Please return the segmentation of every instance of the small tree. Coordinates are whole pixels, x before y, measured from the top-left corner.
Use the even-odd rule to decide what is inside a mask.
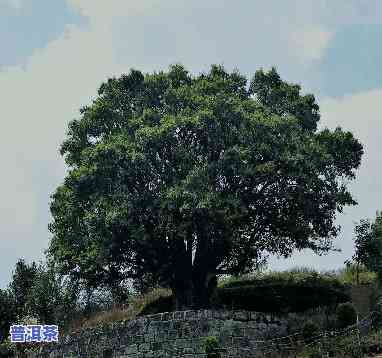
[[[382,279],[382,214],[377,212],[376,218],[374,222],[372,222],[368,219],[359,221],[361,222],[355,226],[355,252],[352,258],[356,265],[356,270],[357,284],[359,284],[359,273],[361,265],[363,265],[369,270],[377,273],[380,282]],[[351,262],[347,261],[348,265]]]
[[[34,261],[30,265],[26,263],[24,259],[19,259],[15,267],[11,281],[9,287],[10,293],[13,297],[15,306],[14,307],[16,313],[18,318],[20,318],[26,314],[27,314],[27,310],[26,303],[28,299],[29,294],[35,280],[37,273],[37,265]]]
[[[65,284],[64,279],[55,273],[52,267],[49,267],[45,265],[39,265],[37,269],[37,273],[32,286],[29,291],[26,303],[26,311],[30,316],[37,317],[40,323],[50,324],[54,324],[58,322],[62,324],[67,321],[73,308],[75,308],[78,294],[75,288],[71,285]]]
[[[352,258],[355,264],[356,282],[359,286],[359,280],[360,266],[365,265],[368,259],[368,246],[371,239],[371,224],[369,220],[361,220],[359,224],[356,225],[354,231],[355,235],[354,240],[355,248],[355,252]],[[345,262],[350,270],[351,266],[351,260]]]
[[[382,213],[377,212],[376,218],[371,227],[372,231],[371,239],[367,248],[368,253],[366,266],[372,271],[377,272],[380,283],[382,280]]]

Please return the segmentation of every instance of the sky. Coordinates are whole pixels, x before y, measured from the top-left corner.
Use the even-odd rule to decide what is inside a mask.
[[[193,74],[208,71],[211,64],[222,64],[229,70],[236,69],[250,77],[260,68],[269,69],[275,65],[283,80],[301,85],[303,92],[315,94],[321,111],[320,129],[341,127],[352,132],[364,144],[365,154],[356,179],[349,185],[359,205],[346,209],[336,220],[343,230],[334,245],[342,251],[320,257],[308,251],[297,253],[288,259],[271,258],[268,268],[280,270],[302,265],[321,270],[338,269],[353,253],[353,224],[363,218],[374,218],[377,210],[382,210],[382,193],[378,181],[382,174],[382,157],[379,153],[382,124],[379,108],[382,98],[382,73],[379,69],[382,55],[380,40],[382,33],[382,1],[330,0],[192,0],[0,0],[0,158],[1,163],[0,194],[0,289],[9,283],[14,265],[19,258],[38,261],[43,259],[43,251],[48,247],[50,236],[47,226],[51,219],[49,210],[50,196],[63,180],[67,169],[58,151],[59,145],[65,138],[68,122],[79,117],[79,108],[91,102],[102,82],[113,76],[117,77],[133,68],[146,72],[165,70],[172,63],[182,63]]]

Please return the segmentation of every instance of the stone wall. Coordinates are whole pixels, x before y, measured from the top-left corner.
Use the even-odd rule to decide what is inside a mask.
[[[89,329],[64,337],[60,337],[60,342],[55,344],[42,347],[38,353],[29,353],[28,358],[57,358],[82,357],[91,358],[100,357],[121,358],[172,357],[200,358],[205,357],[204,339],[208,336],[214,336],[218,339],[222,358],[235,357],[250,357],[261,356],[261,340],[288,335],[288,323],[286,318],[278,318],[271,315],[253,312],[241,311],[223,311],[201,310],[199,311],[188,311],[163,313],[142,317],[135,320],[115,323],[102,327]]]

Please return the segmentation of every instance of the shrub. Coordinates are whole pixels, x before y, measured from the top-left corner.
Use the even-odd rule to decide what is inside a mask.
[[[371,325],[373,329],[378,329],[382,328],[382,311],[373,311],[371,315]]]
[[[216,337],[212,336],[209,336],[205,338],[204,342],[205,350],[206,355],[207,353],[207,358],[220,358],[220,355],[218,351],[218,341]]]
[[[8,338],[1,343],[0,344],[0,357],[6,358],[10,357],[8,358],[14,357],[15,352],[14,348],[11,344]]]
[[[382,328],[382,297],[379,297],[377,300],[376,304],[375,304],[373,312],[371,314],[371,325],[373,329],[378,329]]]
[[[363,352],[369,356],[375,356],[373,355],[382,353],[382,330],[381,330],[373,332],[364,338],[362,344],[362,348]]]
[[[357,312],[354,306],[351,302],[345,302],[347,303],[343,303],[338,306],[336,312],[337,320],[339,328],[344,328],[357,322]]]
[[[307,358],[322,358],[322,353],[316,348],[311,348],[308,352]]]
[[[341,358],[363,358],[364,356],[362,351],[362,347],[359,346],[357,337],[354,335],[348,335],[350,336],[336,338],[329,348],[330,356]]]
[[[217,296],[218,300],[213,303],[227,308],[252,310],[256,311],[277,313],[290,312],[302,312],[313,308],[327,306],[334,307],[340,303],[345,302],[350,300],[347,286],[341,283],[334,275],[324,274],[320,274],[314,271],[303,270],[303,271],[276,272],[264,274],[259,274],[251,278],[245,280],[233,279],[220,286],[217,290]]]
[[[302,330],[302,334],[305,341],[309,343],[310,341],[311,343],[312,338],[318,335],[320,329],[318,325],[312,321],[307,321],[303,326]]]
[[[382,312],[382,296],[381,296],[377,298],[374,309],[375,311]]]
[[[328,313],[326,308],[316,308],[307,311],[296,313],[289,313],[287,319],[288,323],[287,326],[287,330],[288,334],[293,334],[301,331],[304,324],[308,321],[314,322],[317,327],[318,327],[319,331],[323,331],[328,330],[328,322],[336,317],[333,313]]]

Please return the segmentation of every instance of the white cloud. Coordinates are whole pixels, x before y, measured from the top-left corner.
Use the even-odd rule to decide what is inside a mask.
[[[380,135],[382,132],[382,118],[380,112],[380,105],[382,98],[382,90],[375,90],[335,99],[322,99],[320,106],[323,120],[321,125],[326,125],[332,128],[338,125],[353,132],[356,137],[365,145],[365,155],[362,166],[366,170],[380,170],[382,167],[382,158],[379,154],[379,149],[381,148]],[[370,161],[380,163],[379,167],[370,165]]]
[[[325,99],[321,101],[320,106],[322,119],[320,124],[321,128],[327,127],[333,129],[339,126],[344,130],[349,131],[363,144],[365,151],[360,168],[356,173],[356,180],[350,184],[351,192],[359,205],[346,208],[344,214],[339,215],[337,222],[342,226],[342,231],[335,245],[342,249],[342,253],[332,253],[326,256],[318,257],[310,252],[298,253],[288,260],[272,261],[272,268],[277,269],[299,265],[313,266],[322,269],[342,266],[344,261],[353,255],[353,233],[354,223],[364,218],[374,219],[377,210],[382,211],[382,193],[380,181],[382,174],[381,137],[382,129],[382,118],[380,112],[380,104],[382,100],[382,89],[367,92],[336,99]]]
[[[125,17],[135,15],[142,15],[143,12],[157,7],[160,5],[160,0],[111,0],[107,1],[97,0],[67,0],[67,4],[84,16],[88,17],[94,26],[98,27],[108,25],[117,17]],[[173,1],[170,1],[171,4]]]
[[[79,108],[89,103],[96,94],[100,84],[108,78],[129,70],[129,66],[121,66],[116,59],[111,26],[114,16],[132,14],[143,10],[142,6],[116,0],[108,2],[81,0],[66,0],[69,6],[89,17],[89,26],[84,28],[73,25],[67,25],[63,34],[42,48],[37,50],[29,57],[25,66],[17,66],[3,67],[0,71],[0,90],[1,96],[0,117],[1,126],[0,137],[0,158],[2,169],[0,192],[0,247],[15,256],[13,260],[6,255],[8,261],[3,260],[5,267],[0,267],[0,288],[8,281],[11,270],[18,256],[33,260],[42,256],[42,250],[47,247],[49,236],[47,228],[47,218],[49,214],[49,196],[63,179],[66,168],[58,152],[59,145],[65,137],[68,122],[78,116]],[[21,3],[14,2],[15,6]],[[144,4],[155,3],[150,1]]]
[[[379,179],[382,175],[381,136],[382,130],[382,118],[380,112],[380,104],[382,100],[382,90],[374,90],[337,99],[327,99],[322,101],[321,106],[321,112],[324,119],[322,124],[332,128],[340,126],[347,130],[351,131],[354,135],[363,144],[365,153],[362,160],[361,166],[357,174],[357,179],[352,185],[356,198],[359,202],[359,206],[352,209],[355,215],[359,218],[363,216],[374,216],[375,212],[382,209],[382,192]]]
[[[295,10],[301,7],[287,5],[280,9],[280,2],[253,5],[250,1],[242,7],[227,3],[231,8],[222,7],[220,1],[211,1],[208,6],[202,1],[188,2],[180,0],[163,2],[159,0],[67,0],[68,5],[88,18],[89,22],[87,29],[69,25],[61,36],[32,54],[24,67],[1,68],[0,75],[1,106],[0,157],[2,168],[0,192],[0,247],[6,251],[7,265],[13,265],[10,255],[35,259],[48,242],[47,222],[49,195],[63,178],[66,170],[58,153],[58,147],[64,138],[68,122],[78,115],[78,109],[89,102],[102,81],[129,69],[133,65],[140,69],[150,70],[162,68],[166,61],[183,61],[192,69],[205,70],[209,64],[227,61],[240,69],[247,66],[246,70],[255,71],[258,65],[272,66],[275,60],[287,68],[291,63],[289,57],[284,55],[287,49],[301,61],[317,61],[330,40],[331,34],[324,26],[309,27],[312,22],[310,6],[296,17]],[[376,140],[377,130],[368,135],[366,128],[378,122],[377,117],[378,95],[369,93],[365,98],[361,96],[321,103],[324,118],[327,123],[341,119],[345,128],[355,128],[366,140],[369,150],[378,153]],[[0,286],[7,281],[11,267],[4,264],[0,268]],[[294,32],[296,18],[307,20],[299,25],[304,31]],[[17,7],[22,6],[22,0],[0,0]],[[366,180],[370,171],[376,179],[373,169],[362,169]],[[369,159],[381,164],[377,155],[370,154]],[[287,38],[291,39],[287,48],[283,41]],[[285,14],[290,6],[290,18]],[[377,202],[374,194],[371,202]],[[115,48],[123,49],[119,54]],[[266,32],[268,41],[263,40]],[[233,21],[240,18],[237,24]]]
[[[308,27],[298,29],[290,33],[289,40],[290,51],[298,61],[304,63],[308,62],[309,63],[319,61],[322,57],[333,35],[333,33],[319,26],[306,26]]]
[[[68,26],[64,34],[33,54],[24,68],[18,67],[4,67],[0,73],[0,90],[1,96],[0,117],[1,124],[0,139],[0,159],[2,167],[2,184],[0,188],[0,247],[13,253],[15,262],[18,256],[35,259],[41,256],[41,250],[45,248],[48,238],[47,223],[49,195],[63,178],[65,171],[63,162],[58,153],[58,148],[64,137],[68,122],[78,115],[78,109],[89,102],[91,97],[95,95],[100,83],[110,77],[121,73],[120,67],[114,63],[111,33],[104,27],[91,28],[82,30],[75,26]],[[1,267],[0,287],[8,279],[11,267]]]

